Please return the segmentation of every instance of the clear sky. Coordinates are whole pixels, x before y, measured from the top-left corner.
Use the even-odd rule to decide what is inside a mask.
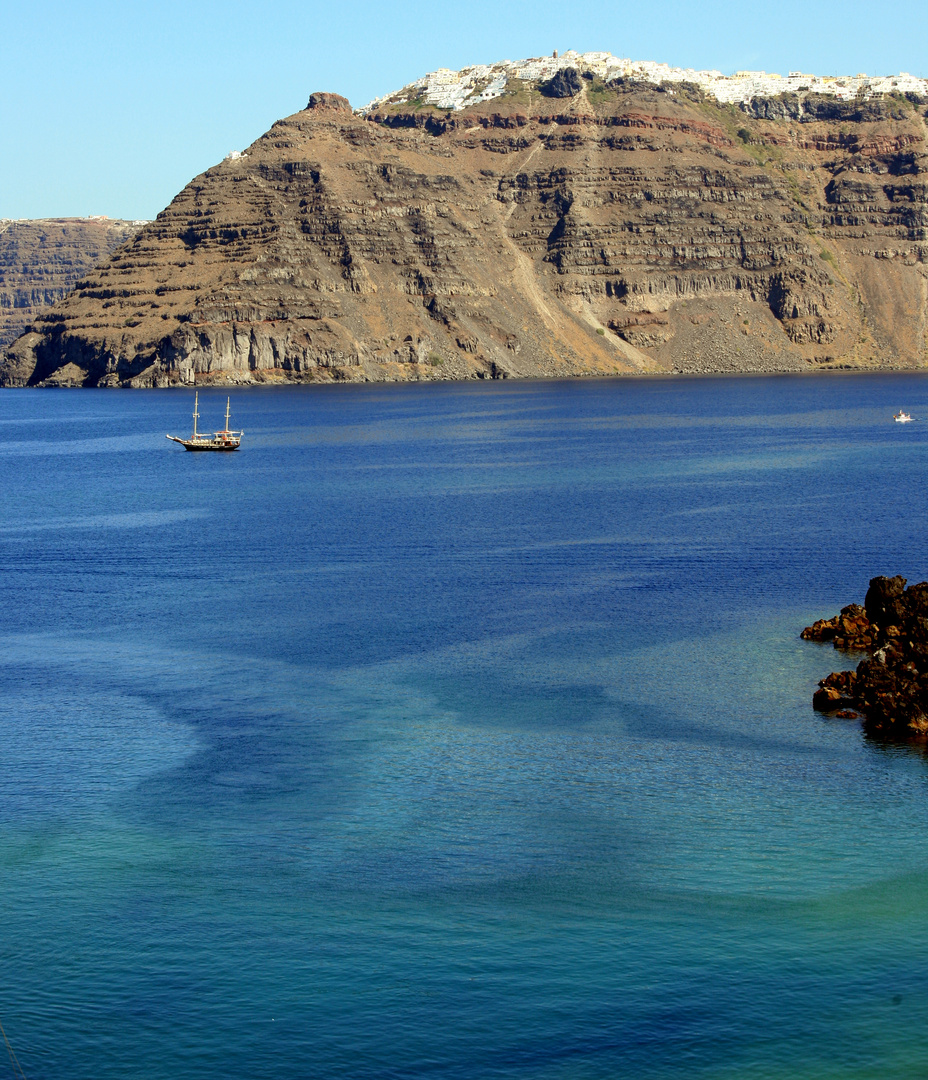
[[[84,216],[151,218],[195,175],[257,138],[278,118],[303,109],[312,90],[342,92],[357,107],[432,70],[550,53],[553,49],[604,50],[620,56],[729,73],[745,68],[784,73],[791,68],[819,74],[928,74],[928,3],[911,3],[887,13],[871,0],[783,0],[779,3],[751,4],[728,0],[572,3],[561,0],[476,0],[427,4],[379,0],[267,0],[263,5],[239,0],[2,0],[0,26],[0,217]]]

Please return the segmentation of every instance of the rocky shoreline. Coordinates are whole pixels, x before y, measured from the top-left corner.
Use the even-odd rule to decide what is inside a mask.
[[[800,636],[807,641],[830,642],[840,651],[862,651],[867,654],[853,670],[833,672],[821,680],[813,698],[813,708],[850,719],[862,715],[864,730],[871,735],[885,738],[928,739],[928,581],[906,587],[906,578],[877,576],[871,580],[863,605],[849,604],[834,618],[819,620],[803,630]]]

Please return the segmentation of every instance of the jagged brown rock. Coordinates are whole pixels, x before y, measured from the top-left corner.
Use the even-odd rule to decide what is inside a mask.
[[[843,710],[836,715],[850,712],[849,706],[863,711],[865,731],[880,737],[928,738],[928,581],[906,587],[906,579],[900,576],[889,578],[880,576],[871,580],[863,608],[853,604],[843,609],[841,615],[829,620],[819,620],[800,635],[807,640],[833,640],[836,649],[865,649],[869,653],[853,671],[833,672],[823,679],[813,697],[813,708],[823,711]]]
[[[0,221],[0,347],[8,345],[35,319],[41,310],[66,296],[82,276],[105,259],[139,229],[141,223],[103,218],[59,218]]]
[[[307,109],[326,108],[331,108],[348,112],[352,112],[351,106],[349,100],[343,96],[338,94],[325,92],[317,92],[310,95]]]
[[[839,615],[827,620],[819,620],[802,631],[800,636],[805,640],[824,641],[833,641],[835,648],[855,649],[859,650],[869,648],[873,642],[874,627],[869,618],[866,608],[856,604],[851,604],[842,609]]]
[[[924,118],[919,106],[901,99],[840,110],[836,120],[818,103],[772,118],[713,103],[696,93],[583,78],[574,97],[548,99],[536,86],[518,85],[505,95],[455,113],[406,102],[357,116],[338,95],[314,93],[307,109],[277,123],[251,147],[194,179],[161,214],[102,267],[85,275],[71,295],[37,319],[0,362],[2,385],[164,385],[199,382],[485,378],[654,372],[811,370],[826,367],[904,367],[924,364],[928,347],[928,194]]]

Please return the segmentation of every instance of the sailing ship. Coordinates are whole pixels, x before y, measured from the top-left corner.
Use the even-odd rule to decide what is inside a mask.
[[[903,423],[912,422],[914,418],[909,414],[903,411],[893,415],[896,422]]]
[[[195,396],[195,405],[193,413],[193,432],[191,437],[187,439],[180,438],[170,435],[166,436],[169,440],[179,442],[187,451],[234,451],[239,449],[243,431],[236,431],[230,430],[230,401],[228,397],[225,418],[225,428],[212,434],[199,433],[197,429],[198,411],[198,391]]]

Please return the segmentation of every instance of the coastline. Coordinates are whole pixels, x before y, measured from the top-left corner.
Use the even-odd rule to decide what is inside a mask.
[[[155,390],[295,388],[299,387],[396,385],[429,383],[438,384],[459,384],[510,381],[522,383],[592,381],[681,381],[691,379],[745,379],[794,376],[804,378],[862,375],[884,376],[928,374],[928,366],[884,367],[838,364],[803,368],[760,368],[748,371],[707,369],[680,371],[582,371],[571,373],[485,376],[475,374],[459,377],[427,371],[411,371],[407,374],[353,377],[265,372],[245,377],[223,378],[200,377],[193,381],[169,381],[147,382],[133,380],[125,383],[103,382],[96,384],[63,381],[9,384],[0,382],[0,390],[78,390],[82,389],[123,390]]]

